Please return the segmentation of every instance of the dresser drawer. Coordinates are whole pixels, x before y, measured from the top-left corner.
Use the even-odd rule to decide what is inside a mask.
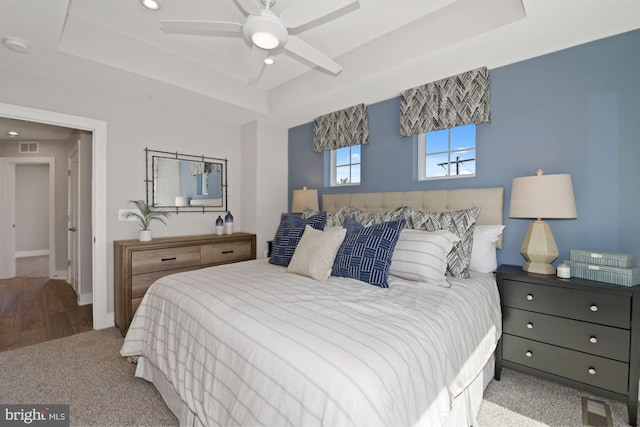
[[[154,282],[160,278],[172,274],[197,269],[201,266],[194,266],[192,267],[188,267],[171,270],[157,271],[155,272],[139,274],[132,276],[131,282],[132,288],[132,293],[131,298],[141,298],[145,294],[147,290]]]
[[[504,334],[503,339],[503,360],[509,361],[583,383],[622,394],[628,394],[628,364],[555,346]]]
[[[203,266],[216,264],[220,264],[248,260],[252,259],[252,242],[248,241],[227,242],[204,245],[201,246],[201,261]]]
[[[177,247],[139,251],[133,251],[131,261],[133,275],[151,272],[175,269],[189,267],[200,267],[200,245]]]
[[[538,313],[506,307],[503,311],[503,329],[504,333],[547,343],[625,362],[629,361],[630,335],[630,330],[616,328]]]
[[[503,306],[549,314],[628,329],[630,329],[631,297],[622,295],[618,295],[552,286],[542,285],[505,279],[503,283]]]

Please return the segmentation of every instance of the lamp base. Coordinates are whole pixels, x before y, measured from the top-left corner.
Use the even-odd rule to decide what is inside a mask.
[[[556,274],[556,270],[551,264],[539,263],[529,261],[522,266],[523,270],[532,273],[543,274],[548,275],[552,275]]]
[[[556,270],[551,264],[554,260],[558,258],[559,253],[552,233],[549,224],[541,220],[536,220],[531,223],[521,247],[521,253],[527,261],[523,266],[523,270],[528,272],[549,275],[556,274]]]

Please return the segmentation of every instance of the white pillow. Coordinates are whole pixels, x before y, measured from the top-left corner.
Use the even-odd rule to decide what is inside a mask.
[[[326,281],[331,273],[332,267],[338,250],[344,239],[346,233],[346,229],[341,227],[330,228],[323,231],[317,230],[307,224],[289,264],[286,271],[306,276],[322,282]]]
[[[462,239],[448,230],[428,231],[409,229],[402,229],[393,254],[389,274],[405,279],[414,281],[434,284],[446,287],[450,286],[445,277],[447,266],[447,256],[455,243]]]
[[[496,245],[505,227],[504,225],[475,225],[473,237],[473,245],[469,270],[482,273],[489,273],[494,271],[497,267]]]

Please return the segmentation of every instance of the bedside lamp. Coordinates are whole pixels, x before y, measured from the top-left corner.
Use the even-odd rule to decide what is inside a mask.
[[[549,225],[541,219],[576,219],[577,215],[571,178],[570,174],[543,175],[543,170],[538,170],[535,176],[513,178],[512,185],[509,218],[530,218],[535,219],[530,226],[521,247],[521,253],[527,261],[523,266],[523,270],[534,273],[545,274],[555,274],[555,269],[551,264],[559,255],[558,249]]]
[[[303,213],[305,206],[318,212],[319,208],[318,199],[318,195],[317,190],[309,190],[306,186],[301,190],[294,190],[293,193],[291,213]]]

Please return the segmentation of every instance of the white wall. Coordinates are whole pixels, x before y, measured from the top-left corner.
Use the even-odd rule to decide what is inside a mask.
[[[18,164],[15,170],[15,199],[16,219],[15,223],[16,229],[16,255],[32,256],[36,254],[48,254],[49,248],[49,164]]]
[[[288,155],[288,134],[287,130],[261,122],[253,122],[242,127],[243,171],[242,184],[242,191],[245,196],[241,219],[255,231],[257,236],[257,258],[263,258],[267,249],[267,241],[272,240],[279,224],[280,214],[287,211]]]
[[[152,93],[145,99],[131,98],[125,93],[106,92],[96,88],[82,86],[82,82],[69,82],[25,74],[2,68],[0,72],[0,102],[101,120],[107,122],[107,240],[108,310],[113,313],[113,240],[137,238],[137,227],[135,222],[119,222],[117,216],[118,209],[132,207],[128,200],[145,198],[145,157],[144,148],[210,156],[228,159],[229,210],[239,212],[243,210],[240,126],[221,122],[203,106],[203,101],[194,94],[194,103],[182,102],[172,106],[168,100],[154,102]],[[217,213],[187,213],[168,217],[167,225],[153,224],[154,237],[212,233]],[[238,216],[235,226],[237,230],[254,232],[242,224],[242,216]],[[286,185],[268,190],[278,193],[286,193]]]

